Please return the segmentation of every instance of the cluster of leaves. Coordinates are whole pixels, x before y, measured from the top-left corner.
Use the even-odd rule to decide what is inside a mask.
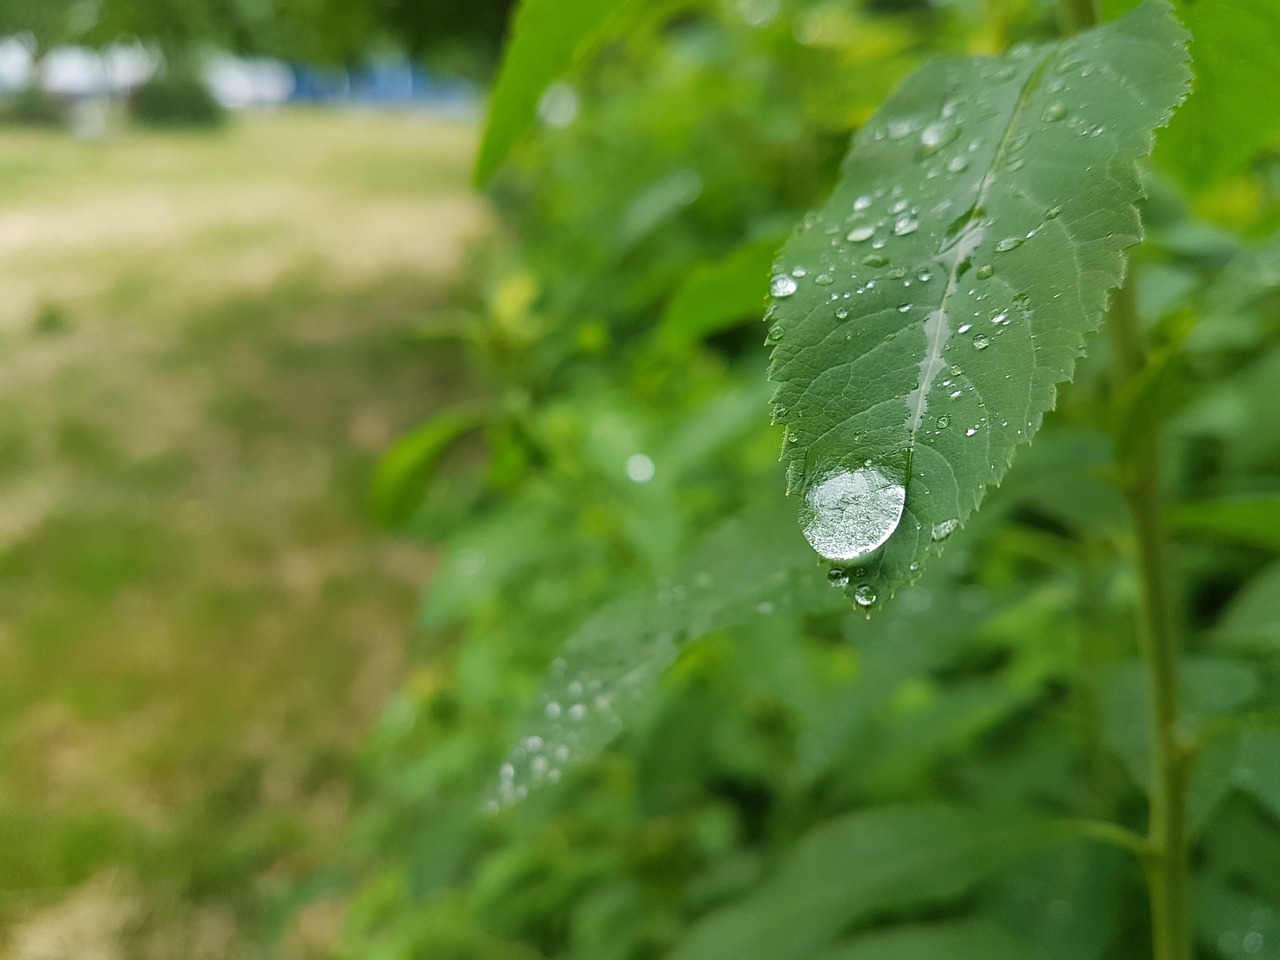
[[[1269,0],[1186,3],[1197,86],[1140,176],[1135,164],[1185,93],[1184,36],[1168,5],[1154,2],[1062,42],[1051,10],[1017,0],[974,7],[745,0],[729,5],[527,0],[498,90],[481,169],[492,172],[531,119],[542,121],[493,190],[513,236],[483,258],[472,310],[424,322],[420,342],[463,337],[483,387],[475,400],[428,423],[389,454],[374,492],[377,512],[449,545],[422,613],[422,664],[371,740],[349,950],[353,957],[809,958],[1024,957],[1118,960],[1149,951],[1141,865],[1130,848],[1144,828],[1153,747],[1139,641],[1134,536],[1119,484],[1133,446],[1158,427],[1184,604],[1183,735],[1196,751],[1187,797],[1195,848],[1194,928],[1205,957],[1280,956],[1280,567],[1280,428],[1268,412],[1280,370],[1280,77],[1266,69],[1278,20]],[[1130,280],[1152,360],[1139,380],[1117,390],[1096,327],[1141,233]],[[884,100],[926,53],[995,52],[1024,41],[1005,56],[928,63]],[[772,273],[772,379],[768,385],[759,319]],[[836,564],[818,561],[783,494],[780,441],[808,540]],[[816,530],[833,501],[842,524]]]

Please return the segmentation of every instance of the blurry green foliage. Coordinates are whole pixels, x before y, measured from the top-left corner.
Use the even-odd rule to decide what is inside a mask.
[[[226,120],[226,112],[199,77],[183,71],[173,71],[153,77],[133,92],[130,101],[130,114],[134,121],[152,127],[216,128]]]
[[[1280,422],[1270,413],[1280,372],[1280,155],[1263,81],[1248,72],[1267,56],[1269,34],[1225,3],[1188,11],[1200,108],[1173,137],[1194,137],[1195,158],[1161,147],[1143,174],[1146,242],[1132,256],[1137,311],[1154,360],[1147,378],[1117,391],[1108,372],[1108,345],[1095,335],[1032,445],[913,585],[870,619],[836,587],[851,584],[805,549],[782,491],[781,432],[767,423],[763,314],[771,243],[831,194],[844,144],[926,54],[992,53],[1057,36],[1057,12],[1040,2],[832,4],[826,0],[742,0],[649,9],[612,36],[593,33],[620,5],[579,5],[581,34],[523,53],[497,92],[483,168],[508,231],[478,269],[469,309],[434,328],[463,342],[498,414],[484,428],[488,461],[435,473],[408,528],[446,547],[422,611],[420,664],[368,743],[346,956],[390,958],[799,958],[1034,957],[1049,960],[1125,960],[1151,952],[1139,836],[1146,828],[1151,746],[1132,526],[1115,480],[1158,424],[1185,629],[1181,727],[1196,751],[1186,794],[1196,847],[1192,921],[1202,957],[1274,956],[1280,942],[1280,818],[1276,763],[1280,586],[1273,562],[1274,499],[1280,494]],[[1053,289],[1077,278],[1067,254],[1027,266]],[[1081,219],[1119,215],[1137,192],[1090,201],[1081,187]],[[1133,174],[1104,149],[1080,158],[1122,183]],[[1093,327],[1118,268],[1083,293]],[[1141,141],[1174,101],[1152,94],[1154,113],[1128,134]],[[407,479],[412,434],[383,468]],[[1206,105],[1220,95],[1249,120],[1247,128]],[[813,370],[840,354],[831,348],[807,359]],[[1058,345],[1072,359],[1084,327]],[[1226,48],[1238,73],[1213,71]]]

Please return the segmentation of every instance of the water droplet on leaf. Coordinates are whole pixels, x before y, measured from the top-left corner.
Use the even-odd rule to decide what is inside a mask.
[[[996,252],[1007,252],[1015,249],[1019,247],[1024,243],[1024,239],[1020,237],[1009,237],[999,241],[995,246]]]
[[[903,215],[898,218],[894,225],[893,232],[896,236],[905,236],[913,233],[919,228],[919,221],[915,217],[908,215]]]
[[[770,284],[770,293],[775,298],[785,298],[794,294],[798,288],[796,281],[791,277],[784,274],[780,274],[773,277]]]
[[[855,603],[864,608],[872,606],[877,601],[877,594],[874,588],[869,584],[861,584],[854,590],[853,597]]]
[[[854,227],[847,233],[847,239],[851,242],[863,242],[871,238],[875,232],[875,227],[871,224],[865,224]]]
[[[959,525],[959,519],[948,519],[935,524],[932,528],[931,535],[931,539],[936,542],[942,541],[949,537]]]
[[[865,466],[855,471],[841,471],[827,476],[808,490],[800,512],[805,536],[818,553],[830,560],[852,560],[870,553],[885,543],[900,523],[905,504],[906,492],[903,485],[892,480],[873,466]]]

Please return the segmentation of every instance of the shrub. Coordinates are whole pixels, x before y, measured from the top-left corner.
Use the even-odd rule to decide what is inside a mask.
[[[145,83],[134,92],[130,102],[131,117],[140,124],[156,127],[214,128],[220,125],[226,120],[226,111],[213,96],[205,83],[194,74],[184,71],[176,71],[158,75]]]

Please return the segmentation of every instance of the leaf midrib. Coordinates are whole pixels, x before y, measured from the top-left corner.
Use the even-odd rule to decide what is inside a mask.
[[[1035,92],[1049,64],[1058,53],[1052,48],[1045,53],[1040,62],[1028,75],[1021,88],[988,169],[984,174],[967,218],[955,232],[958,237],[976,226],[978,218],[982,215],[998,174],[1003,168],[1010,143],[1026,110],[1029,99]],[[911,411],[908,422],[914,424],[909,430],[907,451],[906,480],[910,482],[916,449],[930,390],[924,389],[922,364],[915,409]],[[962,261],[958,260],[949,268],[947,283],[937,309],[946,318],[949,304],[957,290]],[[927,340],[925,361],[931,364],[941,361],[943,349],[950,335],[950,325],[942,324],[947,336],[935,336]],[[928,320],[921,325],[927,332]]]

